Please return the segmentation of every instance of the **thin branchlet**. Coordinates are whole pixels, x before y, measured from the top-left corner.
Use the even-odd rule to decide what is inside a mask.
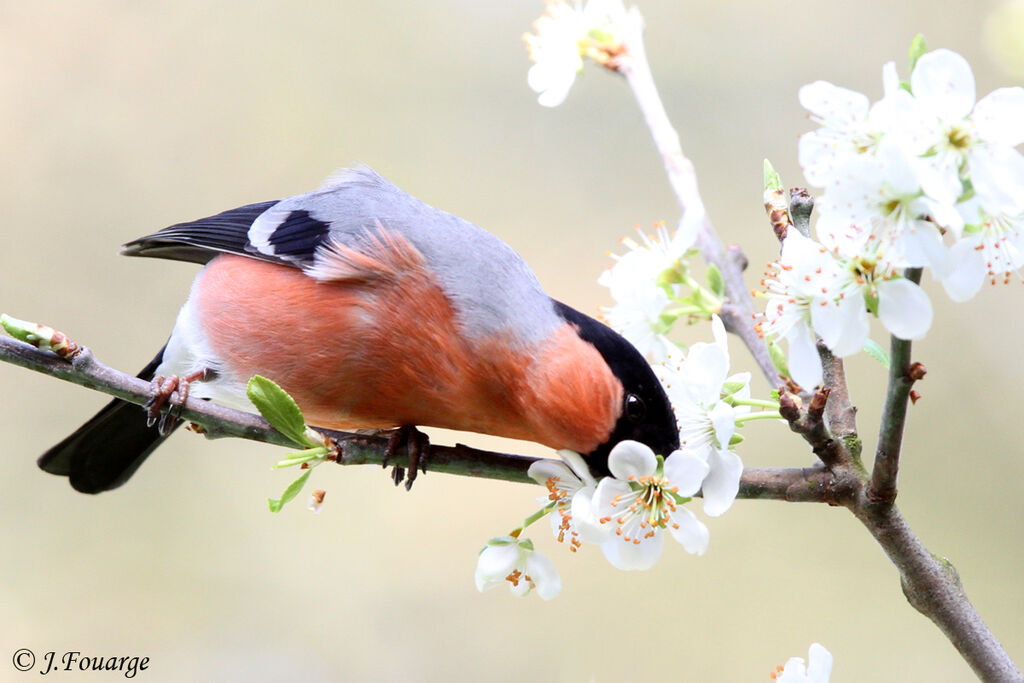
[[[99,361],[87,347],[81,345],[72,362],[49,352],[0,334],[0,360],[93,389],[139,405],[145,403],[152,395],[152,383],[109,367]],[[461,444],[450,446],[430,444],[426,458],[429,471],[522,483],[536,484],[527,474],[529,467],[539,458],[477,449]],[[222,406],[202,399],[187,398],[181,412],[181,418],[197,426],[193,431],[209,438],[236,437],[294,448],[292,441],[272,428],[262,417]],[[740,498],[787,500],[806,502],[825,502],[825,498],[811,493],[787,493],[787,489],[798,486],[805,478],[804,469],[762,469],[743,474]],[[335,451],[328,459],[342,465],[383,464],[387,456],[389,436],[368,435],[316,428],[334,445]],[[408,467],[408,455],[401,449],[387,460],[389,465]]]

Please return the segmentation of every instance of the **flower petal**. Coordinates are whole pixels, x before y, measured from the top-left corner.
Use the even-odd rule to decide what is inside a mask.
[[[1014,147],[1024,142],[1024,88],[1018,87],[999,88],[981,99],[976,105],[971,118],[975,125],[979,137],[988,142]]]
[[[573,451],[566,449],[560,449],[557,453],[579,479],[587,485],[596,485],[596,482],[591,473],[589,466],[583,456]]]
[[[900,81],[895,63],[891,61],[883,65],[883,92],[885,97],[889,97],[896,94],[901,90],[900,85]]]
[[[598,484],[592,499],[592,508],[600,518],[616,515],[620,510],[613,503],[617,497],[624,498],[633,491],[627,482],[611,477],[605,477]]]
[[[558,461],[547,459],[542,459],[532,463],[528,470],[528,476],[541,485],[545,486],[548,480],[553,478],[566,483],[580,480],[565,463]]]
[[[932,306],[927,295],[919,286],[904,278],[883,281],[878,286],[878,294],[879,298],[878,313],[879,318],[888,331],[897,338],[913,340],[922,338],[930,327],[933,315]]]
[[[776,683],[811,683],[806,674],[806,669],[804,659],[799,657],[792,657],[786,663],[782,672],[776,679]]]
[[[740,479],[743,471],[743,463],[738,455],[728,450],[721,450],[715,449],[710,456],[710,471],[703,483],[702,489],[704,498],[704,511],[707,515],[715,517],[721,515],[729,509],[734,501],[738,492]]]
[[[829,82],[821,80],[802,86],[798,93],[799,103],[806,109],[827,123],[833,126],[848,125],[866,116],[870,105],[869,99],[863,94],[837,86]]]
[[[942,241],[942,237],[935,225],[925,221],[915,221],[913,225],[904,230],[894,242],[896,250],[901,254],[903,264],[910,267],[930,267],[935,271],[936,277],[942,278],[949,270],[948,251]]]
[[[960,240],[950,248],[950,269],[946,277],[942,279],[943,286],[952,301],[965,302],[974,297],[983,285],[988,269],[982,256],[976,248],[973,241]]]
[[[860,351],[869,333],[870,323],[863,296],[859,291],[853,292],[834,303],[827,305],[814,305],[811,310],[812,324],[815,330],[829,348],[836,356],[844,357]]]
[[[728,357],[728,336],[723,322],[719,316],[716,314],[711,316],[711,325],[714,342]]]
[[[813,643],[809,649],[807,675],[812,683],[827,683],[830,677],[833,665],[833,656],[825,647],[818,643]]]
[[[946,49],[938,49],[921,56],[917,61],[910,79],[912,95],[936,111],[945,121],[957,121],[967,116],[973,108],[976,96],[974,76],[968,63],[961,55]]]
[[[803,388],[810,390],[822,382],[822,370],[820,358],[817,351],[816,341],[809,327],[805,323],[794,327],[787,336],[789,353],[788,364],[791,377]]]
[[[690,497],[694,495],[700,488],[710,470],[709,464],[696,455],[682,451],[675,451],[665,460],[664,472],[672,486],[677,487],[679,495]]]
[[[596,506],[593,501],[597,488],[593,486],[587,486],[582,488],[573,495],[570,507],[572,522],[581,540],[591,543],[602,543],[607,540],[612,531],[608,524],[600,524]]]
[[[653,474],[657,466],[657,460],[651,448],[637,441],[627,440],[618,443],[611,451],[608,457],[608,467],[613,476],[620,480],[627,480],[632,476],[639,478]]]
[[[499,545],[488,545],[479,555],[475,575],[476,586],[479,591],[483,591],[498,585],[504,581],[506,576],[514,570],[519,560],[521,549],[509,536],[510,543]]]
[[[735,431],[735,427],[736,412],[734,408],[723,401],[718,401],[707,414],[711,421],[714,431],[715,438],[720,448],[728,448],[730,442]]]
[[[990,215],[1009,214],[1018,214],[1024,211],[1024,155],[1009,147],[995,145],[991,146],[979,146],[972,149],[969,159],[973,186],[985,209]]]
[[[557,596],[562,588],[561,578],[552,562],[540,553],[534,551],[527,554],[524,574],[533,581],[538,595],[545,600],[549,600]]]
[[[620,536],[613,536],[601,545],[602,551],[608,561],[616,568],[622,570],[645,570],[651,568],[659,560],[664,548],[665,533],[655,533],[653,537],[641,539],[638,543],[624,541]]]
[[[706,526],[688,509],[681,507],[676,510],[669,525],[669,530],[675,540],[682,544],[687,552],[700,556],[706,552],[709,542],[709,532]]]

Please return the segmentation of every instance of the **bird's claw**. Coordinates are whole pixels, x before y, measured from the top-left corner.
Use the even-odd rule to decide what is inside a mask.
[[[142,405],[147,414],[147,427],[156,425],[159,435],[167,435],[179,421],[189,394],[190,383],[204,378],[206,374],[204,370],[195,372],[180,378],[174,374],[167,377],[157,376],[152,381],[154,395]],[[162,409],[170,403],[166,411]]]
[[[405,425],[392,431],[389,437],[382,464],[386,469],[390,460],[397,452],[400,445],[404,442],[409,459],[407,472],[406,468],[395,466],[392,471],[392,479],[397,487],[404,479],[406,491],[410,490],[419,472],[426,472],[426,462],[429,451],[429,439],[426,434],[418,430],[415,426]]]

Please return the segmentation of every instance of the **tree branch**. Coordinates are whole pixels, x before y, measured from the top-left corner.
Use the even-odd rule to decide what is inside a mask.
[[[978,614],[966,595],[954,566],[947,559],[931,554],[914,533],[896,507],[891,504],[879,505],[871,502],[865,493],[850,507],[852,511],[867,528],[899,571],[904,594],[912,606],[935,623],[951,642],[982,681],[1019,682],[1024,681],[1024,676]]]
[[[694,166],[682,151],[679,138],[668,117],[654,82],[646,56],[643,40],[643,20],[637,8],[632,8],[624,21],[624,53],[614,61],[614,68],[625,77],[641,110],[657,149],[662,158],[669,181],[682,212],[681,230],[697,228],[697,246],[706,262],[715,265],[722,273],[727,301],[723,303],[720,316],[727,329],[742,340],[772,387],[781,386],[781,379],[771,360],[768,348],[753,326],[754,304],[742,276],[747,261],[738,248],[724,249],[708,217],[699,192]]]
[[[827,489],[829,502],[846,506],[866,527],[898,570],[904,593],[911,605],[934,622],[952,643],[978,676],[987,681],[1023,681],[1021,673],[967,598],[954,567],[949,561],[932,555],[908,525],[890,498],[879,500],[860,460],[860,440],[856,433],[854,408],[850,402],[842,362],[819,343],[826,387],[815,393],[806,409],[796,394],[784,393],[780,398],[780,411],[794,432],[801,434],[823,461],[831,475]],[[910,343],[894,339],[889,390],[882,422],[879,450],[891,455],[879,469],[877,457],[873,476],[891,484],[894,498],[896,469],[911,383],[924,372],[910,361]]]
[[[824,343],[818,341],[818,351],[823,365],[823,377],[825,384],[829,389],[829,398],[826,408],[826,416],[829,429],[832,433],[841,438],[853,438],[857,436],[856,417],[856,409],[850,398],[845,373],[845,369],[842,359],[834,356]]]
[[[892,336],[890,344],[890,366],[886,397],[883,410],[870,487],[867,492],[868,499],[874,503],[891,503],[896,499],[899,461],[908,403],[914,382],[924,376],[924,365],[911,364],[911,342]],[[922,268],[906,269],[905,277],[915,283],[920,283]]]
[[[141,405],[153,395],[152,383],[111,368],[98,361],[88,348],[68,342],[74,349],[67,358],[0,334],[0,360],[61,379]],[[427,458],[429,471],[522,483],[536,483],[527,476],[528,467],[539,458],[476,449],[460,444],[444,446],[430,444]],[[740,483],[740,498],[769,499],[796,502],[830,502],[828,491],[830,476],[820,468],[790,469],[754,469],[745,471]],[[188,398],[185,403],[181,415],[183,419],[199,425],[208,438],[236,437],[294,448],[295,444],[275,430],[262,417],[195,398]],[[366,435],[316,428],[338,445],[337,462],[343,465],[384,464],[388,438],[384,436]],[[401,452],[388,459],[388,465],[408,467],[408,456]]]

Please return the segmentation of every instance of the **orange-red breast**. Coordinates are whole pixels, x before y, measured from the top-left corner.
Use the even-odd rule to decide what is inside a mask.
[[[315,192],[246,206],[192,222],[175,225],[124,245],[123,253],[203,263],[166,345],[139,377],[206,375],[190,385],[190,394],[252,411],[244,388],[254,373],[273,379],[295,398],[310,424],[339,429],[379,429],[403,426],[433,426],[523,439],[584,453],[595,472],[605,472],[608,450],[620,440],[635,439],[666,455],[679,446],[676,422],[667,397],[647,362],[626,340],[601,323],[545,295],[530,268],[508,245],[476,226],[415,199],[365,167],[339,173]],[[76,490],[94,493],[121,486],[167,435],[148,425],[141,410],[117,399],[38,460],[43,470],[68,477]]]

